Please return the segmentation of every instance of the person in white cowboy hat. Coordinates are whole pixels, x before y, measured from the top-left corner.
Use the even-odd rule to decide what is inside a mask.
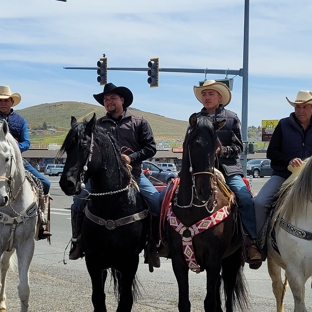
[[[142,172],[141,165],[142,161],[153,157],[156,152],[156,144],[151,127],[147,121],[142,117],[133,115],[127,108],[133,103],[133,94],[128,88],[121,86],[116,87],[113,83],[109,83],[104,86],[103,92],[93,95],[94,99],[105,108],[106,112],[105,116],[97,120],[97,124],[105,129],[115,137],[119,144],[122,154],[126,161],[132,168],[132,174],[139,186],[141,193],[149,205],[152,212],[159,216],[160,214],[160,206],[159,193],[151,182]],[[69,257],[70,260],[75,260],[84,255],[80,243],[81,221],[76,222],[75,220],[81,220],[82,211],[86,205],[86,201],[78,198],[74,196],[74,202],[72,206],[73,218],[73,242]],[[91,187],[87,183],[87,188]],[[159,267],[159,264],[154,265]],[[86,197],[82,195],[79,197]]]
[[[301,90],[298,93],[294,102],[289,100],[286,96],[288,103],[294,107],[294,112],[291,113],[289,117],[282,118],[277,125],[272,135],[267,151],[267,158],[271,160],[271,166],[273,170],[272,176],[263,186],[254,200],[255,211],[256,215],[258,233],[260,233],[267,218],[276,194],[285,180],[290,176],[292,171],[295,171],[297,167],[302,167],[304,159],[312,155],[312,92],[308,90]]]
[[[217,151],[218,156],[216,165],[223,174],[227,184],[235,194],[242,220],[243,225],[249,235],[249,242],[246,247],[251,268],[259,268],[262,262],[262,255],[259,250],[257,240],[256,222],[252,196],[243,180],[243,169],[240,160],[240,155],[243,151],[243,147],[241,129],[241,124],[237,114],[225,108],[231,101],[231,91],[225,84],[214,80],[206,80],[202,86],[194,86],[194,93],[196,97],[203,105],[200,115],[206,116],[212,121],[216,120],[219,121],[224,120],[226,121],[223,127],[216,132],[222,145]]]
[[[9,86],[0,86],[0,120],[5,120],[8,124],[10,133],[16,140],[18,145],[21,152],[27,151],[30,147],[30,142],[27,123],[26,119],[21,116],[15,112],[12,107],[14,107],[20,103],[21,97],[19,93],[12,93]],[[28,162],[24,158],[24,167],[42,182],[44,195],[48,195],[50,187],[50,182],[42,175]],[[39,239],[44,239],[50,237],[52,234],[44,229],[45,228],[40,228],[39,233]]]

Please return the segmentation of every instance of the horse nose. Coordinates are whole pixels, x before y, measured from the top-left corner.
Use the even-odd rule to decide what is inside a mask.
[[[60,183],[59,183],[62,190],[65,194],[69,196],[71,195],[75,195],[76,191],[76,189],[75,185],[72,181],[68,181],[68,180],[64,182],[60,181]]]

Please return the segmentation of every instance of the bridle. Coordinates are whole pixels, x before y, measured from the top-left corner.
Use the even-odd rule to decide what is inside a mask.
[[[208,212],[212,213],[217,205],[217,180],[216,176],[214,172],[214,168],[212,166],[212,171],[210,171],[194,172],[193,167],[191,155],[190,151],[190,147],[188,145],[189,166],[189,172],[191,173],[192,181],[192,188],[191,186],[192,192],[191,199],[189,205],[179,205],[177,195],[174,200],[174,205],[180,208],[200,207],[199,208],[205,207]],[[214,196],[212,204],[212,206],[209,210],[208,204],[211,200],[203,201],[199,199],[195,185],[195,177],[198,175],[203,175],[206,174],[210,175],[213,179],[213,185],[211,193],[212,194],[213,192]],[[201,202],[202,202],[202,204],[198,205],[194,203],[194,199],[196,199]]]
[[[13,195],[12,187],[13,181],[12,174],[12,170],[13,156],[11,153],[9,157],[10,159],[10,166],[8,178],[7,176],[0,176],[0,180],[3,180],[7,182],[9,189],[9,205],[17,215],[18,213],[11,207],[10,203],[14,201],[17,197],[21,191],[24,183],[26,179],[26,175],[25,174],[24,179],[20,186],[15,195]]]
[[[89,152],[84,165],[82,173],[80,175],[80,188],[86,192],[87,192],[87,196],[82,199],[88,199],[90,195],[91,196],[101,196],[112,195],[126,191],[129,189],[130,183],[125,187],[121,189],[113,191],[111,191],[100,193],[92,193],[87,190],[84,182],[85,176],[86,171],[87,173],[88,167],[88,163],[90,163],[92,159],[94,143],[94,139],[93,132],[91,134],[91,139]],[[112,141],[110,136],[108,134],[107,136],[109,140],[109,141],[113,148],[115,158],[118,160],[118,154],[115,146]],[[117,160],[118,166],[118,170],[120,173],[121,168],[119,163]],[[120,175],[120,185],[122,184],[121,177]]]

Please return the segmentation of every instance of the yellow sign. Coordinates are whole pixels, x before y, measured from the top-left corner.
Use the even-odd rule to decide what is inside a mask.
[[[262,141],[270,141],[270,140],[275,129],[279,121],[280,120],[262,120]]]

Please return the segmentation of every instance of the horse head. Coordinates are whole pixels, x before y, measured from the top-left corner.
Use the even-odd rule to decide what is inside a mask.
[[[78,123],[75,117],[71,117],[71,128],[66,137],[61,148],[62,153],[66,152],[67,157],[64,169],[60,181],[60,186],[66,195],[72,195],[79,194],[85,183],[90,177],[92,189],[97,189],[99,192],[116,190],[124,187],[129,184],[131,175],[126,166],[125,160],[121,156],[120,150],[114,138],[102,128],[96,125],[96,117],[95,113],[91,120]]]
[[[0,123],[0,206],[4,206],[7,205],[12,195],[16,193],[14,187],[18,183],[20,179],[16,177],[16,173],[23,169],[17,170],[17,166],[22,166],[22,160],[18,146],[16,142],[9,132],[8,124],[4,119]]]
[[[211,122],[208,118],[194,113],[189,117],[189,124],[183,146],[183,151],[182,172],[185,167],[187,168],[185,171],[189,181],[191,181],[193,189],[196,198],[201,201],[208,201],[212,194],[212,183],[211,178],[213,178],[216,153],[217,148],[220,143],[217,137],[216,130],[220,129],[224,124],[225,120]]]

